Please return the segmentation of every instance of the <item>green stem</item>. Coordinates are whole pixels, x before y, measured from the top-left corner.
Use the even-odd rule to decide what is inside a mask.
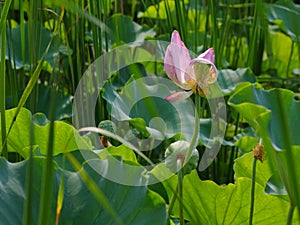
[[[218,7],[217,9],[218,4],[217,1],[211,0],[209,2],[209,4],[211,11],[212,30],[212,40],[213,46],[215,50],[215,52],[218,52],[219,47],[218,44],[218,34],[217,17],[217,13]],[[215,64],[218,68],[220,66],[219,64],[220,62],[218,54],[217,53],[215,60]]]
[[[169,205],[168,214],[171,215],[172,213],[173,208],[175,203],[176,197],[177,199],[177,194],[173,192],[173,195],[171,201]],[[177,183],[176,190],[178,190],[178,185]]]
[[[187,41],[185,39],[185,32],[184,30],[185,28],[183,24],[183,17],[181,7],[185,7],[183,6],[181,6],[181,2],[178,0],[179,1],[175,1],[175,5],[177,22],[178,28],[182,38],[183,42]]]
[[[200,128],[200,122],[199,117],[201,101],[201,97],[200,96],[196,94],[195,97],[195,122],[194,131],[190,144],[189,149],[188,149],[184,163],[185,164],[186,164],[190,157],[192,153],[193,149],[195,149],[197,145],[196,143],[198,139],[198,136]]]
[[[294,46],[295,42],[293,40],[292,43],[289,59],[287,67],[286,76],[287,79],[289,76],[289,74],[291,63],[294,50]]]
[[[179,204],[179,213],[180,225],[184,225],[185,223],[184,224],[183,207],[183,162],[181,160],[177,160],[177,164],[178,168],[181,168],[178,171],[178,188]]]
[[[293,211],[294,213],[295,206],[292,202],[290,205],[290,206],[287,219],[287,223],[285,224],[289,225],[292,225]]]
[[[0,80],[1,78],[0,87],[0,115],[1,119],[0,124],[1,122],[1,127],[2,133],[1,131],[2,146],[0,146],[1,147],[0,156],[5,156],[3,157],[8,158],[7,144],[5,140],[6,140],[6,118],[5,114],[6,104],[6,75],[5,71],[6,71],[5,67],[5,62],[6,42],[6,31],[5,23],[3,24],[3,28],[0,34],[0,58],[1,56],[0,65]]]
[[[253,159],[252,172],[252,177],[251,194],[250,211],[249,221],[249,225],[252,225],[254,209],[255,192],[255,186],[256,170],[256,166],[257,158],[254,157]]]

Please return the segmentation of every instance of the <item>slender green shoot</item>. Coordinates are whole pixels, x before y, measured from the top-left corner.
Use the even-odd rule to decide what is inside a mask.
[[[4,25],[4,28],[0,34],[1,41],[0,46],[1,46],[1,50],[0,55],[1,53],[0,70],[0,81],[1,79],[0,86],[0,105],[1,127],[2,149],[0,153],[2,155],[6,158],[8,158],[7,143],[5,142],[6,136],[6,121],[5,116],[6,102],[6,87],[5,89],[6,83],[5,63],[6,39],[6,30]]]
[[[185,224],[183,212],[183,177],[184,179],[183,172],[183,163],[179,158],[177,161],[178,175],[177,173],[178,179],[178,190],[179,202],[179,211],[180,225],[184,225]]]
[[[253,152],[253,156],[252,173],[252,178],[251,191],[250,206],[249,225],[252,225],[253,223],[254,206],[255,198],[255,192],[256,174],[256,168],[257,160],[260,160],[262,163],[264,160],[264,148],[262,144],[262,140],[261,138],[258,145],[254,147]]]
[[[191,156],[192,152],[196,147],[200,129],[200,121],[199,117],[201,101],[201,97],[197,94],[195,94],[195,122],[193,134],[192,139],[190,143],[190,145],[185,158],[184,165],[187,163]]]
[[[48,222],[51,210],[53,189],[54,167],[53,163],[54,141],[55,132],[59,132],[55,128],[55,115],[56,107],[55,88],[52,88],[50,95],[50,119],[49,134],[47,150],[46,158],[46,162],[43,169],[43,175],[41,193],[39,221],[38,224],[41,225],[47,224]],[[52,75],[52,82],[53,84],[57,83],[57,76],[56,71],[58,70],[54,68]],[[58,65],[57,60],[57,55],[54,59],[55,65]]]
[[[12,2],[12,0],[6,0],[3,7],[1,12],[0,23],[0,34],[2,34],[3,30],[3,28],[4,30],[6,26],[5,25],[6,21],[10,6]]]
[[[5,1],[4,5],[1,11],[0,26],[1,50],[0,55],[1,53],[0,72],[0,76],[1,80],[0,85],[0,106],[1,126],[2,134],[1,136],[2,140],[2,144],[0,154],[7,158],[8,157],[7,148],[7,144],[5,140],[6,138],[6,128],[5,115],[6,95],[6,88],[5,90],[6,80],[5,64],[6,38],[6,20],[12,0],[8,0],[6,1]]]
[[[169,204],[168,213],[170,216],[172,213],[173,208],[175,204],[176,199],[178,194],[177,195],[174,191],[170,202]],[[177,183],[176,190],[178,190],[178,185]]]
[[[10,125],[9,126],[7,134],[5,140],[4,140],[2,145],[7,143],[7,139],[17,117],[21,110],[21,109],[25,104],[29,96],[34,88],[36,83],[37,83],[40,73],[43,67],[43,63],[51,45],[53,38],[52,38],[47,47],[44,53],[35,70],[32,75],[30,80],[27,85],[18,103],[17,108],[14,115],[13,119]],[[3,151],[3,150],[4,149],[0,150]]]
[[[59,220],[61,211],[63,206],[64,196],[64,191],[65,187],[64,183],[65,185],[64,173],[62,173],[60,182],[58,195],[57,199],[56,214],[56,220],[55,225],[59,225]],[[65,159],[65,153],[63,156],[63,167],[64,169]]]
[[[33,188],[34,182],[34,175],[33,177],[34,169],[33,151],[34,139],[34,127],[33,123],[31,123],[30,132],[30,151],[28,161],[28,165],[26,173],[26,199],[24,209],[23,224],[26,225],[31,225],[32,223],[32,206],[33,194],[34,186]]]
[[[249,225],[252,225],[253,223],[254,206],[255,196],[255,184],[256,172],[256,168],[257,158],[255,157],[253,158],[252,171],[252,175],[251,192],[250,208],[249,221]]]
[[[219,50],[218,41],[218,34],[217,17],[217,1],[211,0],[209,0],[210,12],[211,12],[212,28],[212,44],[216,52],[220,51]],[[215,59],[215,64],[217,68],[220,67],[219,62],[220,64],[219,56],[217,53]]]
[[[293,215],[295,207],[295,205],[291,203],[290,202],[290,206],[287,219],[287,223],[285,224],[289,225],[292,225]]]
[[[299,210],[300,203],[299,186],[298,177],[297,179],[295,168],[295,163],[296,163],[293,156],[293,150],[290,131],[291,130],[289,126],[288,118],[286,114],[286,110],[283,106],[283,101],[284,101],[280,91],[276,91],[278,102],[280,113],[280,118],[279,122],[282,129],[281,130],[283,143],[285,151],[285,155],[287,164],[287,171],[281,171],[281,175],[283,175],[282,173],[288,174],[287,179],[287,183],[284,184],[286,188],[290,198],[291,204],[296,207],[297,205]],[[294,214],[290,213],[288,218]]]

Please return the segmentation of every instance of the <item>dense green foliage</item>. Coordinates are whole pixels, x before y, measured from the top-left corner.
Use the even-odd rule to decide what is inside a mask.
[[[159,225],[242,224],[300,224],[300,141],[298,133],[300,126],[299,112],[300,70],[300,6],[290,1],[250,1],[154,0],[150,1],[122,0],[46,0],[7,0],[0,3],[0,119],[0,225],[93,224]],[[208,48],[213,48],[215,55],[214,63],[218,70],[217,82],[211,87],[209,96],[192,95],[188,100],[173,103],[164,98],[181,90],[169,78],[164,68],[164,56],[174,30],[178,31],[193,60]],[[93,116],[82,122],[75,116],[81,111]],[[80,101],[75,97],[81,84],[87,89]],[[94,95],[97,101],[93,106],[85,97]],[[263,146],[263,152],[253,152],[256,146]],[[202,157],[206,159],[207,167],[201,164]],[[219,112],[226,112],[223,117],[218,117]],[[214,156],[213,147],[219,148]],[[91,80],[83,82],[90,75]],[[83,128],[81,123],[90,125]]]

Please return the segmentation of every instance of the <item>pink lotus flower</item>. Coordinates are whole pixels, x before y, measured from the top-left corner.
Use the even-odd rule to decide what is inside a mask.
[[[194,59],[191,59],[189,51],[184,44],[181,39],[179,34],[176,30],[172,33],[171,44],[167,48],[164,60],[164,68],[169,78],[177,85],[186,91],[176,92],[164,98],[169,101],[174,102],[182,100],[187,98],[194,93],[202,96],[206,95],[208,90],[208,86],[216,81],[218,75],[217,70],[214,64],[214,57],[215,57],[213,48],[209,49]]]

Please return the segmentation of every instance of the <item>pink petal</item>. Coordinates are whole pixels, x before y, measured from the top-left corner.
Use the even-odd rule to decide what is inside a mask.
[[[186,83],[186,80],[188,80],[193,76],[193,72],[190,69],[189,65],[191,61],[190,55],[188,50],[182,41],[178,32],[175,30],[172,34],[171,43],[167,48],[165,55],[164,62],[164,67],[167,74],[170,79],[174,81],[177,85],[185,90],[191,90],[190,86]]]
[[[185,92],[187,91],[182,91],[180,92],[176,92],[172,94],[167,96],[166,98],[165,96],[165,100],[169,101],[170,102],[176,102],[181,101],[188,98],[189,97],[194,93],[191,91]]]
[[[215,53],[214,55],[214,50],[213,48],[209,48],[209,49],[205,51],[205,52],[198,56],[201,58],[207,59],[208,60],[212,63],[214,63]]]
[[[218,74],[217,70],[214,64],[211,64],[209,63],[202,60],[198,60],[196,59],[192,61],[192,63],[194,68],[196,80],[199,85],[201,86],[205,86],[205,85],[214,83],[217,80]],[[210,66],[208,65],[210,64]]]
[[[190,65],[194,68],[195,76],[196,79],[200,86],[205,86],[205,85],[214,83],[216,81],[218,74],[216,66],[214,64],[214,60],[215,56],[213,48],[210,48],[196,58],[192,60],[191,61]],[[198,65],[194,63],[199,63]]]

